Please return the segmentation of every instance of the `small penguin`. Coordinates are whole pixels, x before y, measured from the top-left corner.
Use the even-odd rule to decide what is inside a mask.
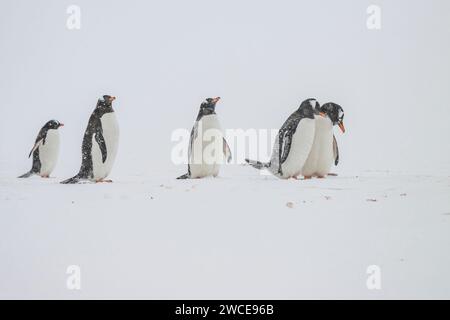
[[[246,162],[257,169],[267,169],[273,174],[281,179],[298,178],[312,147],[315,133],[315,128],[314,109],[320,107],[319,103],[314,99],[307,99],[301,103],[300,107],[285,121],[276,138],[270,162],[264,163],[257,161],[246,159]]]
[[[333,126],[338,125],[342,132],[345,133],[345,129],[343,121],[344,117],[344,111],[340,105],[333,103],[327,103],[317,109],[315,118],[316,126],[314,142],[309,156],[302,171],[302,175],[307,179],[313,177],[324,178],[329,174],[333,161],[336,166],[339,161],[339,152],[336,138],[333,132]]]
[[[56,165],[59,152],[59,145],[60,141],[58,129],[65,125],[55,120],[50,120],[43,126],[39,132],[34,145],[29,154],[29,158],[33,155],[32,167],[30,171],[18,177],[19,178],[27,178],[35,174],[48,179]]]
[[[74,177],[61,182],[63,184],[71,184],[80,182],[80,180],[87,180],[97,182],[113,182],[105,179],[111,172],[117,154],[119,138],[119,127],[113,107],[112,102],[117,98],[104,94],[103,99],[98,100],[96,107],[89,119],[82,143],[82,163],[78,174]]]
[[[220,97],[208,98],[201,104],[197,118],[191,131],[190,140],[188,151],[188,173],[176,178],[179,179],[191,179],[202,178],[210,176],[217,177],[220,170],[220,166],[224,161],[224,157],[229,163],[232,158],[231,151],[227,142],[224,137],[219,120],[215,111],[216,105]]]

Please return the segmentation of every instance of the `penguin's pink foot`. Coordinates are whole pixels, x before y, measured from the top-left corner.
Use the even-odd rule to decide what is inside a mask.
[[[298,176],[292,176],[291,178],[295,180],[300,180]]]
[[[304,176],[304,180],[308,180],[312,178],[312,176]]]

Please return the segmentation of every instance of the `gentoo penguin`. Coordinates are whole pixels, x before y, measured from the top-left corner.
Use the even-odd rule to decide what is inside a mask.
[[[314,176],[322,178],[329,174],[333,161],[336,166],[339,161],[339,154],[337,142],[333,132],[333,126],[338,125],[343,134],[345,131],[344,122],[343,124],[344,112],[342,107],[334,103],[325,103],[322,107],[318,108],[315,117],[316,127],[314,141],[311,151],[302,171],[302,176],[303,174],[306,180]]]
[[[215,98],[208,98],[201,104],[199,112],[191,132],[188,153],[188,173],[177,178],[178,179],[190,179],[203,178],[209,176],[217,177],[220,170],[220,166],[224,161],[225,157],[229,163],[231,160],[231,151],[228,144],[225,139],[215,110],[217,102],[220,100],[220,96]]]
[[[55,120],[50,120],[41,128],[38,134],[33,147],[29,154],[29,158],[33,155],[32,167],[30,171],[20,176],[19,178],[27,178],[35,174],[47,179],[55,168],[59,152],[59,134],[58,129],[65,125]]]
[[[280,178],[285,179],[293,178],[297,179],[311,150],[313,144],[315,129],[314,109],[319,107],[318,102],[314,99],[307,99],[301,103],[300,107],[285,121],[276,138],[270,162],[266,163],[246,159],[246,162],[257,169],[268,169],[271,173]]]
[[[66,184],[77,183],[81,180],[88,180],[96,182],[113,182],[105,179],[111,172],[118,149],[119,133],[119,128],[115,113],[112,107],[112,102],[117,98],[104,94],[103,99],[99,99],[95,109],[90,117],[84,136],[82,146],[82,162],[80,170],[78,174],[71,178],[60,183]]]

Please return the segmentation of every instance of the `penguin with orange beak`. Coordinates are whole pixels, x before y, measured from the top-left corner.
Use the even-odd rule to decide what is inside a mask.
[[[333,161],[336,166],[339,162],[339,151],[337,141],[333,131],[333,128],[336,124],[340,129],[342,133],[345,133],[344,118],[344,111],[341,106],[335,103],[329,102],[316,109],[315,122],[315,134],[313,146],[306,162],[302,170],[302,175],[307,179],[313,177],[324,178],[329,174],[333,163]]]
[[[81,167],[78,174],[71,178],[61,182],[63,184],[75,184],[83,181],[102,182],[113,182],[110,180],[105,180],[112,170],[118,150],[119,136],[119,127],[115,112],[113,108],[112,104],[116,97],[104,94],[103,98],[98,99],[97,104],[89,119],[87,127],[84,134],[82,145],[82,160]]]
[[[216,111],[217,104],[221,98],[217,97],[215,98],[208,98],[200,104],[200,109],[193,127],[191,131],[188,153],[188,172],[176,179],[197,179],[212,176],[217,178],[221,166],[225,161],[230,162],[232,158],[231,151],[223,132]]]
[[[32,155],[32,167],[30,171],[20,176],[19,178],[27,178],[37,174],[43,178],[49,178],[56,165],[58,157],[60,141],[58,129],[65,125],[55,120],[50,120],[42,127],[38,134],[33,147],[29,154],[29,159]]]

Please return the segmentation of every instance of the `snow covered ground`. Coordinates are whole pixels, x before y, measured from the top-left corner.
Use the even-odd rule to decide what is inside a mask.
[[[395,298],[450,298],[450,256],[447,251],[450,240],[450,178],[446,175],[421,175],[387,172],[363,172],[359,175],[342,175],[323,180],[285,181],[259,174],[252,168],[240,166],[227,166],[220,178],[189,181],[178,181],[174,179],[179,172],[162,172],[144,176],[117,177],[112,184],[59,185],[57,178],[20,180],[2,175],[0,179],[0,257],[0,298],[102,298],[235,299],[360,298],[364,299]],[[366,269],[372,265],[380,266],[382,290],[368,290]],[[66,268],[77,264],[81,269],[81,290],[68,290]]]

